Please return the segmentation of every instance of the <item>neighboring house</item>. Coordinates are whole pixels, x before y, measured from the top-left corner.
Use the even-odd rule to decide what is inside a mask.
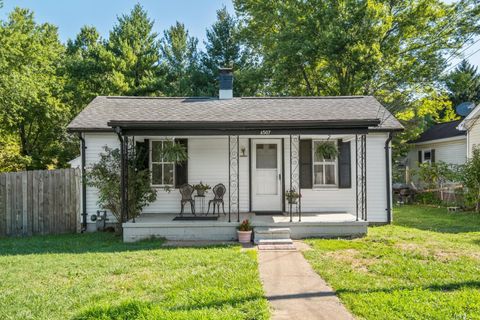
[[[466,142],[467,148],[466,153],[468,158],[471,158],[473,149],[480,145],[480,125],[479,121],[480,117],[480,105],[477,105],[468,115],[458,126],[458,130],[459,130],[466,134]]]
[[[404,128],[373,96],[322,97],[262,97],[232,98],[233,77],[230,70],[224,69],[220,75],[220,98],[111,97],[100,96],[94,99],[68,126],[69,131],[78,133],[83,141],[82,155],[87,168],[97,161],[105,146],[118,148],[127,141],[148,150],[148,165],[151,171],[152,185],[158,188],[157,200],[144,209],[144,213],[133,222],[124,209],[124,240],[132,241],[150,236],[161,236],[171,239],[197,239],[204,238],[226,240],[234,238],[238,221],[248,217],[257,228],[280,226],[290,228],[292,237],[355,235],[365,233],[367,223],[387,223],[391,221],[391,134]],[[222,182],[227,189],[224,201],[227,213],[214,221],[172,221],[180,211],[180,194],[176,188],[185,183],[195,184],[201,181],[212,186]],[[187,148],[189,158],[186,164],[167,163],[152,157],[168,139],[173,139]],[[89,230],[93,225],[90,218],[98,209],[96,190],[87,186],[82,224]],[[317,145],[323,142],[333,143],[340,153],[333,159],[320,159],[314,155]],[[291,217],[284,193],[291,189],[299,190],[302,196]],[[173,187],[171,192],[164,191],[164,186]],[[207,196],[206,202],[212,198],[211,191]]]
[[[80,168],[81,168],[81,156],[79,156],[75,158],[70,161],[69,160],[70,167],[75,169]]]
[[[416,179],[409,174],[419,168],[417,164],[426,162],[431,163],[441,161],[450,164],[464,164],[467,157],[467,140],[466,133],[457,129],[462,120],[458,120],[434,125],[424,132],[415,140],[410,142],[412,147],[407,156],[406,165],[407,182]]]

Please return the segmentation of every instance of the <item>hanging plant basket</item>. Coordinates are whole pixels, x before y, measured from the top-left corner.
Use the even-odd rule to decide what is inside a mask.
[[[329,159],[334,159],[336,158],[338,154],[338,150],[336,146],[333,142],[319,142],[316,146],[315,153],[318,158]]]

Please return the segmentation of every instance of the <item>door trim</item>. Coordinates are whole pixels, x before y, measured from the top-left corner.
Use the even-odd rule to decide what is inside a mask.
[[[282,177],[281,180],[281,187],[280,191],[281,195],[281,205],[280,210],[255,210],[255,212],[264,212],[281,213],[285,213],[286,208],[285,205],[285,150],[285,138],[249,138],[248,144],[250,161],[249,159],[249,211],[254,213],[253,206],[253,182],[252,184],[253,179],[252,175],[253,165],[253,161],[254,161],[252,152],[253,148],[253,142],[256,140],[275,140],[279,143],[280,147],[281,159],[281,167],[282,165],[281,172]]]

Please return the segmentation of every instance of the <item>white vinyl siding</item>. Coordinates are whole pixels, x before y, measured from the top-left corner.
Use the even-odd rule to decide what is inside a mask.
[[[415,169],[419,167],[417,165],[418,161],[418,152],[431,151],[429,150],[435,149],[435,163],[440,161],[451,164],[464,164],[467,158],[467,150],[466,137],[457,140],[441,142],[435,143],[436,142],[431,143],[418,145],[414,145],[407,155],[407,166],[411,169]]]
[[[479,147],[480,145],[480,123],[477,118],[474,123],[472,125],[468,130],[467,132],[468,136],[468,157],[471,157],[474,149]]]

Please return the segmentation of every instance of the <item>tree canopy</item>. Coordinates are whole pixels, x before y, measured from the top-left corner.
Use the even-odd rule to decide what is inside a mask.
[[[406,125],[407,131],[396,138],[396,154],[405,153],[405,142],[433,123],[458,119],[453,107],[464,100],[479,102],[480,77],[476,69],[465,62],[456,67],[447,63],[461,54],[461,49],[480,33],[480,0],[465,0],[447,4],[439,0],[332,0],[280,1],[234,0],[235,13],[229,13],[225,7],[218,9],[216,21],[207,29],[203,49],[181,21],[164,30],[156,30],[154,22],[143,7],[137,3],[128,14],[119,16],[108,35],[103,39],[94,26],[83,26],[74,38],[61,44],[55,25],[35,23],[32,11],[16,8],[6,20],[0,22],[0,170],[16,170],[66,166],[78,153],[77,139],[66,134],[65,127],[96,95],[174,96],[218,96],[218,67],[234,67],[234,96],[335,95],[374,95]]]

